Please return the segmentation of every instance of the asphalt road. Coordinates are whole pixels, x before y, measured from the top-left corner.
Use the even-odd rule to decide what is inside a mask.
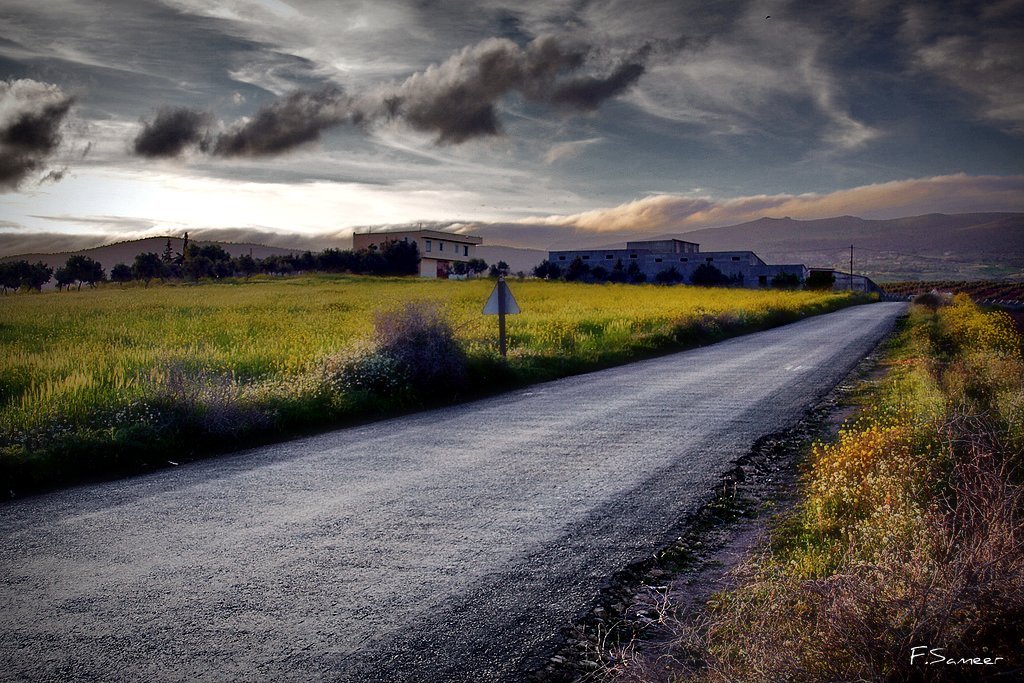
[[[679,521],[703,502],[720,475],[762,435],[784,429],[840,380],[889,330],[903,303],[855,307],[716,345],[541,385],[495,398],[324,434],[112,483],[82,487],[0,505],[0,678],[5,680],[188,681],[465,681],[522,680],[522,672],[543,656],[554,635],[589,605],[606,576],[666,544]]]

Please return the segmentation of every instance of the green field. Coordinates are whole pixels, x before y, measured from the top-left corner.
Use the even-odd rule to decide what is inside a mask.
[[[624,285],[591,285],[531,280],[510,282],[523,313],[509,318],[509,358],[506,364],[496,355],[496,318],[481,316],[481,309],[494,283],[490,280],[451,281],[343,276],[317,276],[208,284],[118,288],[111,286],[77,292],[12,295],[0,298],[0,475],[5,489],[45,486],[99,474],[123,472],[266,440],[304,430],[475,395],[528,382],[557,377],[779,324],[853,303],[846,294]],[[467,359],[467,380],[454,390],[417,387],[387,396],[331,381],[328,370],[361,353],[371,353],[375,312],[399,309],[411,302],[436,302]]]

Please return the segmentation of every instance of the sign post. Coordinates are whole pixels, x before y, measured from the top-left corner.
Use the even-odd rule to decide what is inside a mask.
[[[505,318],[506,314],[519,314],[521,310],[506,283],[503,276],[499,276],[497,283],[483,309],[483,315],[497,315],[499,324],[499,347],[501,356],[506,358],[507,352],[506,323]]]

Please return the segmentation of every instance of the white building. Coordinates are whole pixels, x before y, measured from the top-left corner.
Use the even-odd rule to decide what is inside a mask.
[[[481,237],[424,229],[415,230],[367,232],[357,232],[353,234],[353,250],[376,248],[381,249],[390,241],[415,242],[420,256],[420,276],[431,278],[447,278],[454,262],[466,262],[476,257],[475,248],[483,242]]]

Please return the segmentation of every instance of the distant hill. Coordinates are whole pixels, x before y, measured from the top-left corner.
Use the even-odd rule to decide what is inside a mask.
[[[31,263],[41,261],[55,269],[65,264],[69,257],[76,254],[83,254],[101,262],[108,276],[112,267],[119,263],[132,264],[136,255],[148,252],[162,254],[169,238],[173,252],[180,253],[182,248],[183,240],[177,237],[155,237],[122,242],[80,250],[54,253],[32,253],[16,255],[0,258],[0,261],[25,260]],[[190,240],[199,245],[218,244],[233,256],[251,253],[254,258],[264,258],[271,255],[282,255],[302,252],[301,250],[267,246],[255,244],[244,244],[198,240]],[[51,288],[55,286],[52,280],[46,287]]]
[[[802,262],[809,266],[830,266],[845,270],[849,268],[849,246],[854,245],[855,270],[878,280],[979,279],[1024,278],[1024,213],[977,213],[973,214],[934,214],[886,220],[870,220],[847,216],[815,220],[797,220],[789,218],[763,218],[743,224],[684,233],[681,238],[700,244],[703,251],[738,249],[751,249],[769,262]]]

